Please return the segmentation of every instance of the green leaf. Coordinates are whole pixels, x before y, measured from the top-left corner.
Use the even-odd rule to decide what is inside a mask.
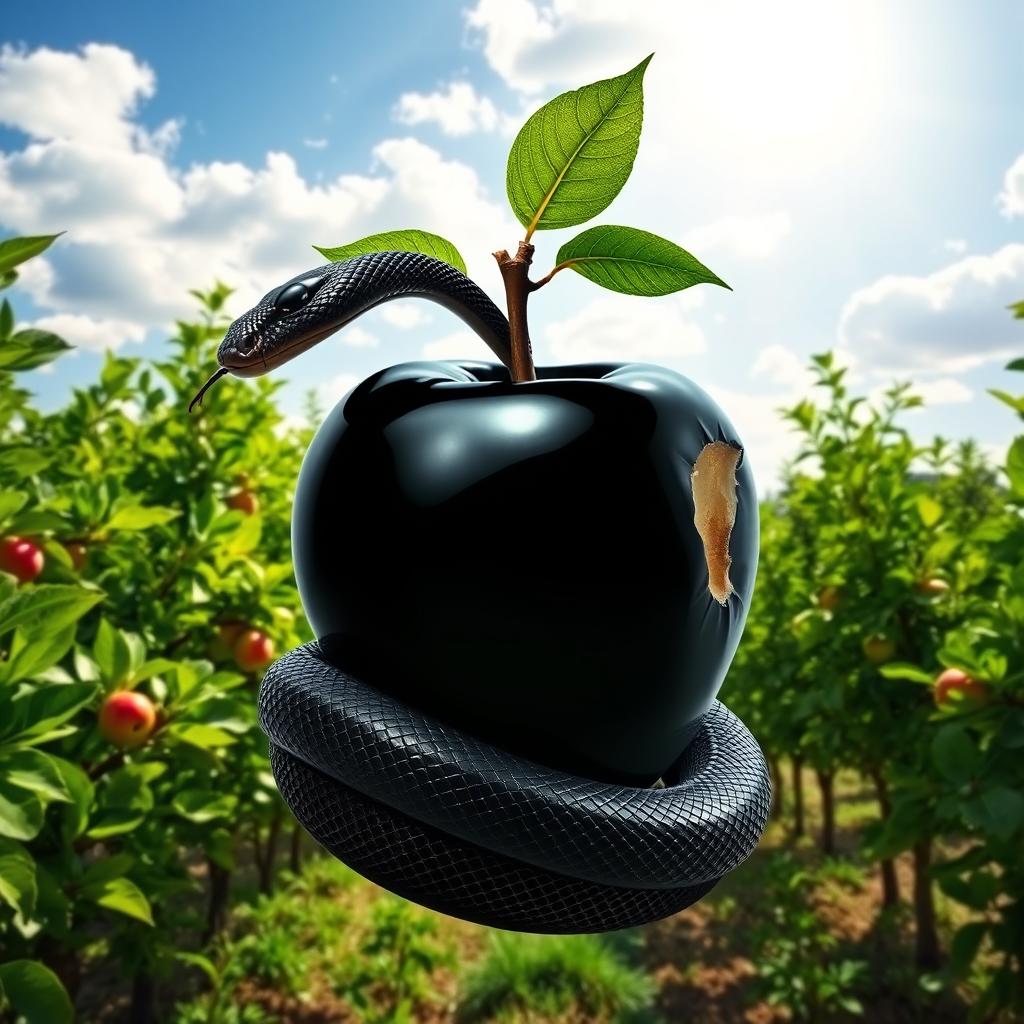
[[[0,306],[0,341],[8,339],[13,331],[14,321],[13,311],[8,300],[5,299]]]
[[[201,824],[220,818],[229,816],[234,810],[237,804],[237,797],[210,790],[187,790],[175,798],[172,806],[181,816],[195,823]]]
[[[55,974],[47,967],[37,961],[22,959],[0,965],[0,983],[7,998],[18,1015],[24,1019],[24,1024],[73,1024],[74,1012],[68,994]]]
[[[931,686],[934,681],[933,676],[913,664],[905,662],[890,662],[878,667],[877,671],[885,678],[894,679],[904,679]]]
[[[509,201],[529,240],[534,230],[563,228],[582,223],[602,212],[620,191],[631,173],[638,147],[643,117],[642,80],[651,55],[626,74],[565,93],[545,104],[528,119],[513,142],[508,159],[506,183]]]
[[[975,958],[988,929],[987,923],[981,922],[971,922],[958,929],[953,938],[950,949],[951,957],[951,965],[957,976],[964,976]]]
[[[41,751],[31,749],[13,750],[0,757],[0,774],[9,785],[24,789],[36,794],[46,802],[71,802],[71,795],[53,758]]]
[[[111,518],[107,523],[107,528],[113,530],[132,531],[148,529],[153,526],[165,524],[175,518],[181,513],[176,509],[154,506],[127,506],[116,510]]]
[[[1018,412],[1024,414],[1024,396],[1020,397],[1014,396],[1000,389],[993,389],[988,389],[988,393],[1004,404]]]
[[[1024,496],[1024,436],[1018,436],[1010,446],[1006,458],[1006,473],[1009,479],[1012,491],[1019,496]]]
[[[150,905],[145,895],[133,881],[124,877],[118,877],[101,881],[84,887],[81,891],[84,897],[100,906],[120,913],[150,925],[154,924]]]
[[[34,911],[37,897],[36,866],[34,859],[23,846],[8,839],[0,839],[0,898],[26,919],[30,917]]]
[[[917,496],[916,501],[917,509],[923,525],[927,528],[934,526],[942,518],[943,510],[941,504],[927,495],[922,494]]]
[[[339,247],[312,246],[331,262],[338,262],[357,256],[376,252],[397,251],[426,254],[449,264],[464,274],[467,268],[462,256],[453,244],[441,236],[418,229],[404,229],[374,234]]]
[[[70,797],[68,804],[61,809],[62,819],[62,832],[66,842],[73,840],[83,833],[87,827],[94,794],[94,786],[85,771],[77,765],[58,757],[53,757],[52,760]]]
[[[559,248],[556,264],[564,265],[605,288],[626,294],[648,296],[660,296],[702,283],[716,284],[729,288],[726,284],[688,252],[672,242],[646,231],[617,225],[601,225],[586,230]]]
[[[981,754],[977,746],[965,728],[956,724],[946,724],[939,729],[932,742],[932,759],[939,772],[952,783],[961,784],[968,782],[980,767]]]
[[[1024,795],[1017,791],[1006,786],[993,786],[982,791],[979,798],[979,803],[982,814],[982,821],[985,829],[1000,838],[1007,839],[1024,824]]]
[[[40,236],[14,237],[0,241],[0,274],[3,274],[22,263],[46,250],[63,232],[52,235]]]
[[[204,749],[213,749],[233,744],[236,740],[230,733],[218,728],[200,723],[178,724],[172,726],[166,731],[180,740],[194,746]]]
[[[0,493],[0,522],[4,522],[22,509],[28,500],[28,495],[23,492],[11,490],[5,490]]]
[[[15,726],[19,740],[37,738],[49,732],[75,715],[79,709],[92,700],[96,689],[92,684],[74,683],[74,684],[42,686],[22,696],[15,703]]]
[[[45,623],[48,630],[53,631],[59,630],[76,621],[106,596],[100,591],[74,585],[48,584],[22,589],[0,605],[0,634],[5,633],[20,625]]]
[[[36,794],[11,785],[5,778],[0,777],[0,835],[19,840],[26,841],[33,839],[39,832],[43,824],[44,808]]]
[[[1005,369],[1009,371],[1024,371],[1024,358],[1016,358],[1006,365]],[[1018,304],[1020,315],[1018,318],[1024,319],[1024,302]]]
[[[25,329],[0,343],[0,369],[11,371],[27,371],[51,362],[63,352],[72,349],[70,345],[53,333],[36,329]]]

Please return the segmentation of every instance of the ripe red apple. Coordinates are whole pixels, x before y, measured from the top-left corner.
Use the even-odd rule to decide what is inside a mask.
[[[0,570],[12,574],[22,583],[30,582],[37,578],[42,571],[45,561],[42,550],[32,541],[16,537],[9,537],[0,542]]]
[[[260,504],[257,495],[248,489],[235,492],[227,497],[226,503],[229,508],[241,511],[248,516],[255,514],[259,510]]]
[[[85,545],[79,542],[69,542],[64,545],[65,549],[70,556],[73,566],[76,571],[81,571],[85,566],[87,559],[87,549]]]
[[[272,640],[262,631],[255,629],[248,629],[240,634],[234,645],[233,651],[236,662],[241,669],[246,672],[257,671],[267,667],[274,658],[274,645]]]
[[[938,675],[933,685],[933,696],[937,706],[954,703],[955,699],[950,696],[954,691],[960,693],[963,701],[978,703],[986,699],[990,693],[986,684],[971,677],[960,669],[948,668]]]
[[[884,634],[874,634],[863,641],[863,652],[870,663],[878,665],[892,660],[895,654],[895,645],[891,639]]]
[[[817,602],[820,609],[831,612],[837,609],[841,602],[841,590],[836,586],[831,585],[822,588],[819,592]]]
[[[101,735],[110,743],[122,749],[134,749],[145,743],[153,732],[157,718],[156,708],[150,699],[144,694],[133,691],[115,691],[107,697],[100,710],[98,720]]]
[[[941,578],[934,577],[919,580],[915,588],[920,594],[932,597],[938,597],[947,593],[950,589],[950,584]]]

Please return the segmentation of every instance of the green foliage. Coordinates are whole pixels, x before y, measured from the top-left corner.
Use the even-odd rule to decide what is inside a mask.
[[[73,1010],[66,992],[55,974],[42,964],[26,959],[20,959],[0,965],[0,1008],[6,1003],[28,1024],[70,1024],[73,1020]]]
[[[509,153],[506,179],[507,193],[513,212],[526,230],[527,241],[535,230],[563,228],[579,224],[596,216],[611,203],[630,175],[639,144],[643,115],[643,76],[651,59],[650,55],[628,73],[562,94],[544,105],[529,118],[518,133]]]
[[[438,235],[418,229],[408,229],[378,233],[339,247],[313,247],[332,263],[365,254],[386,251],[398,251],[425,254],[446,262],[465,274],[467,266],[457,248],[450,242]]]
[[[633,295],[658,296],[681,290],[700,283],[710,283],[728,287],[725,283],[682,248],[658,236],[638,229],[611,225],[602,225],[585,230],[560,248],[556,258],[557,263],[573,270],[592,281],[611,290]]]
[[[41,331],[17,331],[9,303],[0,317],[0,535],[28,538],[44,552],[43,573],[31,584],[0,573],[0,943],[10,961],[1,968],[7,999],[30,1018],[29,1000],[44,1000],[46,1021],[60,1020],[50,991],[60,986],[67,963],[83,958],[89,930],[101,924],[113,955],[129,973],[154,969],[180,935],[201,926],[180,896],[200,886],[190,865],[197,857],[230,868],[241,822],[257,827],[282,813],[254,716],[254,679],[238,671],[228,647],[217,642],[219,624],[239,621],[265,630],[283,650],[307,638],[289,561],[289,497],[309,433],[282,432],[272,397],[277,385],[227,386],[216,417],[186,415],[188,399],[202,381],[225,323],[220,312],[229,290],[222,285],[199,293],[200,319],[179,323],[165,359],[155,363],[107,355],[97,383],[75,391],[66,407],[48,415],[37,411],[15,374],[50,361],[68,346]],[[96,730],[96,713],[109,692],[137,689],[157,707],[157,727],[144,745],[129,753],[110,746]],[[261,513],[248,517],[224,501],[242,474],[261,496]],[[11,268],[53,241],[47,238],[0,242],[2,266]],[[59,971],[36,963],[42,953]]]
[[[836,958],[837,942],[817,915],[808,898],[815,876],[799,869],[788,855],[780,854],[773,859],[765,873],[766,894],[773,907],[774,922],[759,930],[754,937],[753,961],[758,972],[758,991],[769,1003],[786,1006],[796,1020],[817,1021],[832,1019],[838,1011],[861,1016],[864,1008],[854,994],[867,969],[865,962]]]
[[[613,1021],[630,1012],[648,1008],[653,998],[653,986],[649,979],[623,961],[603,939],[590,935],[540,936],[496,932],[491,934],[487,953],[466,975],[460,992],[457,1019],[465,1024],[493,1020],[509,1013],[556,1015],[576,1015],[588,1021]]]

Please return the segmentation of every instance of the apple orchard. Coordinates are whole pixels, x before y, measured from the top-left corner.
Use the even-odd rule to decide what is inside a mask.
[[[8,302],[0,314],[0,914],[0,995],[31,1020],[70,1021],[70,1006],[103,956],[119,964],[121,986],[144,1008],[155,979],[174,972],[180,950],[209,951],[231,919],[233,875],[244,866],[268,892],[277,871],[279,839],[296,829],[277,795],[253,711],[260,674],[277,654],[309,639],[291,572],[289,525],[294,479],[321,410],[312,410],[308,429],[283,429],[272,380],[222,384],[214,413],[182,414],[211,364],[228,289],[196,293],[201,315],[179,327],[158,361],[107,356],[97,379],[55,413],[39,413],[19,374],[58,358],[67,345],[49,333],[17,327]],[[973,444],[916,446],[902,427],[902,414],[918,400],[896,385],[872,408],[851,393],[829,356],[815,357],[819,394],[785,412],[804,448],[776,497],[763,503],[760,571],[747,631],[721,696],[749,725],[768,755],[775,782],[776,811],[796,841],[805,830],[808,779],[819,789],[823,824],[815,840],[826,856],[836,850],[835,780],[852,769],[870,790],[877,810],[858,847],[883,879],[880,913],[904,906],[915,965],[940,987],[958,987],[981,1016],[1024,1006],[1024,760],[1024,437],[1012,444],[1005,467],[990,467]],[[34,254],[9,239],[2,272]],[[913,860],[909,890],[893,867],[899,857]],[[958,909],[940,921],[937,897]],[[1021,415],[1024,398],[998,396]]]

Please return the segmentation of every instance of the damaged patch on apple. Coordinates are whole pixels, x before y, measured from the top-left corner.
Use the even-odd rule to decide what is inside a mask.
[[[709,591],[716,601],[724,606],[734,590],[728,574],[730,565],[729,542],[737,513],[737,486],[736,473],[742,454],[742,449],[722,441],[714,441],[705,446],[694,463],[691,480],[694,508],[694,523],[703,543],[708,570]]]

